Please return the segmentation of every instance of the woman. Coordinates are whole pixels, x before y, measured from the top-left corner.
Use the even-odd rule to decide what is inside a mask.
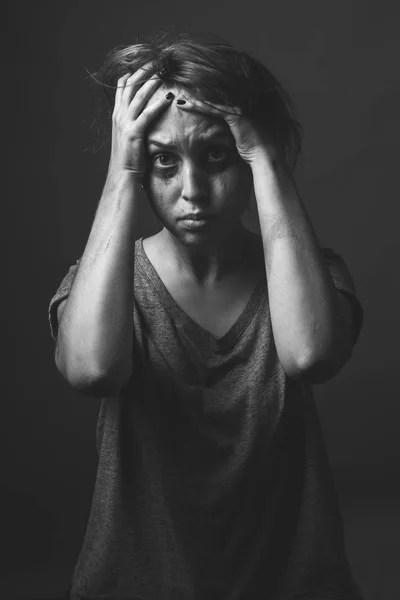
[[[217,39],[182,36],[164,37],[112,51],[97,76],[110,98],[112,109],[112,139],[108,174],[84,253],[66,276],[50,304],[49,313],[57,367],[72,387],[89,396],[101,398],[97,437],[99,463],[90,518],[70,589],[70,599],[163,598],[237,600],[291,598],[361,600],[345,552],[342,521],[311,386],[335,376],[349,359],[362,327],[363,312],[350,274],[340,256],[320,246],[291,175],[301,146],[300,127],[293,116],[289,98],[272,74],[255,59]],[[144,240],[137,232],[139,206],[147,199],[163,227],[159,233]],[[239,221],[254,192],[262,235],[249,232]]]

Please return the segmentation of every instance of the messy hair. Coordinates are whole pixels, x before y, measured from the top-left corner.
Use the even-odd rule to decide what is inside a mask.
[[[295,118],[293,105],[289,95],[268,68],[248,53],[234,48],[231,44],[216,36],[197,34],[177,33],[179,34],[164,33],[154,35],[130,45],[119,46],[111,50],[99,70],[90,76],[103,87],[110,116],[113,108],[117,83],[118,79],[127,73],[133,73],[148,63],[150,65],[143,78],[142,84],[155,74],[166,84],[188,92],[204,101],[239,107],[243,115],[264,128],[283,153],[293,171],[301,150],[303,130],[300,124]]]

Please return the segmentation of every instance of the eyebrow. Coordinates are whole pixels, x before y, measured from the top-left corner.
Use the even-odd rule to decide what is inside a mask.
[[[196,142],[200,144],[204,144],[209,142],[216,138],[229,138],[229,133],[222,129],[217,130],[213,130],[211,134],[201,136]],[[177,145],[173,142],[163,142],[153,139],[148,139],[148,144],[163,148],[173,148]]]

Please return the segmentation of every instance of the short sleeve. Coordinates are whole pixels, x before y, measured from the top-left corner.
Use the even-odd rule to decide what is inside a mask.
[[[70,267],[68,271],[55,294],[50,301],[48,309],[48,314],[50,330],[52,337],[56,342],[58,331],[58,326],[57,309],[59,305],[64,299],[68,297],[78,269],[80,261],[80,259],[78,259],[75,264]]]
[[[364,317],[364,313],[363,308],[357,294],[354,281],[346,264],[341,256],[329,248],[323,248],[323,253],[326,264],[330,272],[334,286],[341,293],[347,297],[352,307],[353,313],[354,334],[353,345],[355,345],[359,337],[362,328]]]

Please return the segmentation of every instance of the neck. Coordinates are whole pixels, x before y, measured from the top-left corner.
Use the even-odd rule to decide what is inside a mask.
[[[249,233],[240,221],[238,227],[217,242],[213,240],[208,241],[203,245],[189,246],[183,244],[165,228],[159,234],[166,254],[170,256],[173,264],[186,278],[197,285],[210,288],[216,285],[224,279],[237,273],[244,264],[245,252],[248,245]]]

